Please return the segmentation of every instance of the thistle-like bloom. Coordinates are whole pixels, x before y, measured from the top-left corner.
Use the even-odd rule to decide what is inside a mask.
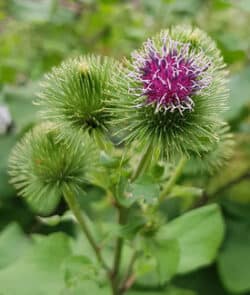
[[[179,153],[188,154],[192,151],[198,153],[218,139],[214,131],[220,123],[219,115],[225,109],[227,94],[227,90],[225,86],[225,74],[223,60],[214,42],[204,33],[197,29],[177,27],[170,30],[163,31],[155,37],[146,41],[141,49],[133,53],[131,60],[127,62],[127,72],[120,81],[121,99],[117,108],[119,122],[123,123],[123,131],[127,131],[127,141],[137,140],[145,144],[154,143],[155,148],[158,148],[167,155]]]
[[[9,172],[11,176],[11,181],[17,189],[19,194],[29,200],[33,206],[41,211],[49,211],[55,207],[63,193],[63,189],[69,189],[76,193],[82,192],[86,183],[92,178],[90,176],[94,168],[97,161],[97,153],[94,147],[88,140],[84,142],[77,142],[73,145],[68,145],[61,141],[57,141],[58,132],[51,123],[43,123],[27,133],[24,137],[16,146],[13,150],[9,160]]]
[[[190,53],[191,44],[178,42],[163,34],[162,39],[162,46],[161,51],[157,50],[152,40],[148,40],[145,44],[146,56],[142,56],[137,52],[132,55],[134,69],[129,75],[142,84],[142,88],[132,88],[136,96],[143,96],[147,98],[142,105],[154,104],[156,106],[155,111],[158,112],[161,110],[173,112],[177,110],[181,113],[186,110],[192,111],[194,107],[194,102],[192,98],[210,85],[211,81],[211,76],[207,70],[211,64],[210,59],[202,54],[198,55],[191,51]]]
[[[61,137],[68,139],[74,137],[80,138],[86,131],[88,134],[97,133],[102,135],[108,131],[112,116],[109,110],[109,98],[108,91],[110,79],[116,64],[113,60],[105,57],[95,56],[90,56],[75,58],[68,60],[52,70],[52,72],[45,76],[45,80],[42,85],[42,89],[40,95],[40,100],[37,102],[44,107],[42,114],[43,118],[53,122],[61,131]]]

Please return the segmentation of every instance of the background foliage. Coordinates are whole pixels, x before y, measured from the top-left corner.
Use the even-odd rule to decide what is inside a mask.
[[[161,237],[174,242],[168,244],[168,252],[163,245],[164,253],[158,252],[160,264],[160,276],[172,278],[171,283],[162,294],[173,295],[203,295],[250,294],[250,196],[249,192],[250,162],[250,30],[249,22],[250,10],[250,0],[136,0],[132,1],[58,0],[0,0],[0,105],[7,106],[14,122],[6,133],[0,136],[0,295],[68,294],[77,295],[86,292],[94,295],[105,294],[106,290],[101,290],[91,279],[97,275],[102,276],[92,265],[87,257],[91,256],[87,244],[83,257],[81,248],[84,238],[78,235],[71,216],[66,211],[63,201],[54,210],[51,217],[35,217],[38,213],[36,209],[17,197],[7,175],[7,161],[10,150],[16,142],[30,127],[38,121],[37,108],[32,103],[39,91],[39,81],[46,72],[66,58],[92,52],[119,58],[127,55],[149,36],[170,25],[184,23],[196,25],[207,32],[216,40],[230,71],[230,107],[225,116],[235,134],[236,145],[234,155],[228,166],[213,177],[202,175],[197,176],[191,165],[187,167],[181,182],[189,187],[176,187],[163,212],[170,220],[191,208],[211,202],[219,203],[222,209],[223,219],[219,213],[216,204],[199,209],[194,213],[189,213],[170,223],[162,230]],[[87,209],[90,216],[97,213],[100,224],[95,235],[104,242],[115,236],[117,229],[111,227],[110,221],[113,213],[103,195],[103,191],[96,187],[89,187],[86,197],[80,199],[82,206]],[[149,189],[155,191],[159,188],[150,186],[145,190],[145,180],[142,185],[138,181],[131,189],[136,195],[148,193]],[[128,294],[132,295],[145,294],[142,281],[140,286]],[[138,274],[151,267],[143,262],[138,265]],[[115,165],[115,161],[105,157],[101,160],[108,167]],[[162,173],[162,166],[157,166],[154,171],[156,176]],[[204,191],[196,189],[190,190],[190,185],[205,188]],[[224,240],[218,253],[214,249]],[[204,215],[208,216],[205,224],[201,222]],[[177,262],[180,250],[183,260]],[[159,294],[154,289],[146,294]],[[177,238],[180,248],[174,244]],[[126,255],[130,255],[129,248]]]

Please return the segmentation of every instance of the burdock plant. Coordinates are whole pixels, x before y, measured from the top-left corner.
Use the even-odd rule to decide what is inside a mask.
[[[138,141],[138,143],[154,149],[158,149],[169,158],[177,154],[189,155],[190,152],[199,154],[200,150],[205,149],[219,139],[215,132],[220,122],[220,113],[225,110],[227,99],[227,92],[224,65],[223,60],[214,42],[200,30],[196,29],[177,27],[169,30],[165,30],[156,36],[146,41],[140,49],[132,53],[131,57],[127,62],[125,72],[120,81],[120,99],[115,101],[121,106],[117,112],[117,120],[121,123],[122,129],[126,134],[125,141]],[[126,116],[122,115],[126,111]]]
[[[108,94],[110,77],[115,74],[116,63],[113,59],[105,57],[88,55],[84,57],[72,58],[62,63],[59,67],[55,67],[45,78],[41,86],[42,89],[39,95],[40,99],[36,102],[43,107],[42,115],[45,120],[50,120],[59,128],[64,131],[61,135],[64,139],[68,140],[76,138],[81,138],[85,133],[93,135],[99,144],[108,133],[112,123],[112,115],[109,111],[110,98]]]
[[[222,122],[221,115],[227,104],[226,72],[223,60],[214,42],[203,32],[197,29],[178,27],[163,31],[154,37],[149,39],[122,64],[111,59],[92,55],[67,60],[46,75],[38,102],[43,107],[42,116],[45,122],[28,132],[14,149],[10,158],[10,169],[11,181],[23,197],[36,204],[36,208],[41,204],[46,208],[47,203],[55,205],[63,196],[95,253],[97,260],[90,263],[99,262],[101,269],[105,270],[113,295],[121,295],[131,288],[159,288],[168,292],[167,284],[175,274],[194,270],[213,261],[223,236],[223,222],[217,205],[211,205],[204,208],[195,210],[167,223],[167,217],[161,207],[171,193],[182,172],[187,161],[195,164],[195,169],[211,173],[222,167],[231,155],[232,139],[227,126]],[[111,239],[101,246],[89,226],[78,202],[79,198],[86,199],[88,188],[100,186],[107,204],[118,212],[118,229],[112,232],[115,243]],[[202,247],[197,260],[185,257],[185,241],[190,241],[189,230],[196,226],[195,220],[207,222],[209,216],[213,216],[213,245],[207,242],[211,234],[204,229],[198,247]],[[123,257],[124,243],[131,254],[131,258]],[[103,280],[97,275],[94,279],[101,291]],[[142,153],[141,159],[135,164],[133,153]],[[112,141],[117,135],[121,143],[117,147]],[[196,206],[195,192],[189,209]],[[188,189],[188,196],[198,190]],[[172,164],[179,158],[179,162],[174,169]],[[111,148],[107,149],[106,142],[108,137]],[[203,250],[206,246],[214,249]],[[182,234],[188,237],[182,240]]]
[[[71,191],[77,194],[83,193],[85,187],[91,180],[91,175],[96,166],[97,156],[97,152],[95,146],[86,137],[84,142],[75,141],[71,148],[63,141],[58,141],[58,130],[53,123],[44,122],[26,134],[13,150],[12,154],[9,161],[10,175],[12,176],[12,180],[20,195],[31,200],[33,204],[39,203],[43,207],[47,208],[51,206],[52,208],[58,203],[60,199],[67,191]]]

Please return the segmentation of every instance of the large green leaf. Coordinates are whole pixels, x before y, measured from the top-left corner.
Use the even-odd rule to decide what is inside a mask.
[[[162,241],[158,243],[157,244],[154,250],[155,250],[154,254],[156,258],[157,264],[157,268],[156,268],[158,273],[159,283],[162,284],[171,279],[176,273],[178,268],[179,260],[180,253],[178,243],[176,240],[165,240],[167,241]]]
[[[228,231],[227,238],[224,244],[220,254],[218,258],[218,269],[223,283],[228,290],[234,293],[239,293],[243,292],[250,291],[250,236],[249,232],[250,226],[249,220],[248,222],[232,220],[233,221],[228,222]]]
[[[71,256],[70,240],[67,236],[61,233],[57,233],[46,237],[41,237],[37,239],[35,245],[28,253],[6,268],[0,271],[0,278],[1,294],[8,295],[49,295],[47,294],[59,295],[64,285],[64,276],[61,270],[63,263],[67,257]],[[18,248],[16,244],[11,247]]]
[[[80,295],[84,294],[99,295],[108,295],[112,292],[105,286],[98,286],[97,280],[98,276],[98,271],[95,267],[91,262],[89,258],[84,256],[72,256],[67,258],[63,266],[65,274],[65,287],[59,295]]]
[[[212,263],[216,256],[224,236],[224,222],[218,205],[214,204],[205,207],[193,210],[175,219],[161,229],[158,234],[160,239],[175,239],[179,242],[180,256],[180,262],[178,268],[178,273],[184,273],[192,271],[198,268]]]
[[[10,265],[16,261],[17,259],[23,255],[25,255],[30,248],[31,244],[31,242],[24,234],[21,229],[19,225],[15,223],[11,223],[1,232],[0,237],[0,269],[4,268]]]
[[[136,275],[138,278],[137,282],[142,285],[146,287],[157,286],[162,285],[171,279],[176,273],[178,268],[179,260],[179,246],[177,240],[147,240],[146,238],[145,243],[145,256],[140,257],[136,265]]]
[[[77,285],[80,282],[84,280],[93,279],[93,278],[95,274],[95,269],[89,258],[84,256],[71,256],[66,260],[64,264],[65,274],[65,281],[67,286],[70,287],[73,285]]]
[[[216,267],[213,263],[211,266],[183,275],[179,275],[179,276],[174,278],[173,283],[175,285],[181,288],[188,289],[192,290],[196,292],[200,295],[229,295],[227,291],[222,287],[221,281],[216,270]]]

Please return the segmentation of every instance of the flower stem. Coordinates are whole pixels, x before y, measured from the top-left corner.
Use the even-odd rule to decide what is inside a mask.
[[[95,241],[88,227],[83,214],[82,213],[79,205],[76,199],[74,194],[68,189],[65,189],[63,193],[66,201],[70,209],[73,213],[75,216],[81,228],[89,242],[93,249],[95,253],[97,259],[106,271],[110,271],[104,260],[101,254],[100,248],[99,247]]]
[[[133,273],[133,268],[135,263],[138,256],[138,253],[135,251],[132,255],[132,256],[129,263],[128,268],[123,281],[122,282],[120,288],[120,293],[123,294],[129,288],[130,288],[133,283],[135,279],[135,275]],[[130,279],[133,278],[133,280]]]
[[[132,182],[134,182],[137,178],[143,174],[150,164],[152,158],[153,150],[153,144],[151,141],[148,146],[145,152],[142,156],[134,173],[131,179]]]
[[[115,249],[115,253],[113,267],[112,275],[115,286],[115,291],[116,289],[117,294],[119,294],[119,274],[121,261],[122,255],[122,251],[124,243],[124,239],[123,238],[119,236],[117,239]],[[122,207],[118,207],[118,223],[123,226],[126,221],[127,217],[127,212],[126,208]]]
[[[186,163],[187,159],[186,157],[182,157],[179,162],[174,172],[171,176],[163,190],[160,195],[159,199],[159,203],[162,202],[169,193],[173,187],[180,176]]]

